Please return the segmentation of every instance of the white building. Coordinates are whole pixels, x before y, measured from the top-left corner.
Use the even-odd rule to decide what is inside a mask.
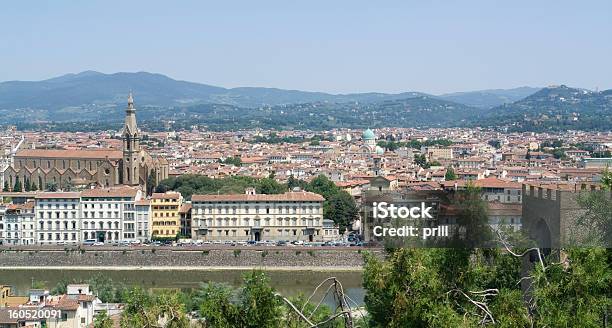
[[[151,236],[149,226],[150,228],[150,220],[151,206],[149,200],[144,199],[135,202],[136,228],[136,239],[142,242],[150,240]]]
[[[6,223],[4,216],[5,216],[6,207],[4,204],[0,204],[0,245],[4,245],[6,243],[4,237],[5,239],[5,235]]]
[[[123,241],[136,240],[136,211],[135,202],[142,199],[142,191],[132,187],[123,186],[112,188],[84,190],[81,194],[82,225],[81,234],[83,240],[92,239],[101,242],[117,243]]]
[[[35,201],[36,230],[37,234],[36,243],[43,245],[77,244],[81,242],[79,235],[80,223],[80,193],[76,192],[44,192],[36,195]]]
[[[323,241],[323,197],[317,194],[308,192],[289,192],[282,194],[256,194],[253,188],[249,188],[245,194],[207,195],[192,195],[192,239],[245,241],[282,240]]]
[[[36,236],[35,233],[35,226],[34,201],[29,201],[23,204],[9,204],[6,208],[4,216],[5,228],[5,243],[11,245],[31,245],[35,243]]]
[[[339,228],[335,223],[333,220],[328,219],[324,219],[323,222],[323,238],[322,236],[323,241],[334,241],[340,239],[340,235]]]

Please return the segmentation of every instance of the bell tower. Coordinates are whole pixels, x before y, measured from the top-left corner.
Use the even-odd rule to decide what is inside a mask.
[[[137,127],[135,110],[132,93],[130,92],[128,99],[128,104],[126,110],[125,124],[123,130],[123,165],[122,183],[126,185],[138,185],[140,176],[139,170],[140,166],[140,162],[139,157],[140,155],[139,132]]]

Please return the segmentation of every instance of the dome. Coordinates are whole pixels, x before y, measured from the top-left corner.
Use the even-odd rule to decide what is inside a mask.
[[[363,132],[362,136],[363,140],[374,140],[376,138],[374,132],[370,129],[369,128]]]
[[[384,153],[384,149],[382,147],[378,146],[376,146],[376,154],[379,155],[383,155]]]

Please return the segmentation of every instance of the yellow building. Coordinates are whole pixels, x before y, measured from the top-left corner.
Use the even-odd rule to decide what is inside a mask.
[[[184,200],[179,192],[168,192],[166,193],[153,193],[151,200],[151,211],[150,222],[152,238],[160,238],[176,237],[180,230],[180,216],[179,211]]]
[[[12,295],[11,287],[3,285],[0,285],[0,308],[12,307],[22,305],[27,303],[29,297],[16,296]],[[0,322],[0,327],[2,326]]]
[[[7,302],[8,298],[11,294],[11,288],[8,286],[0,285],[0,307],[1,307],[5,306],[6,302]]]

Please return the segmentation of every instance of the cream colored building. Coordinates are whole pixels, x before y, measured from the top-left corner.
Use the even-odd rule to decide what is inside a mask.
[[[180,230],[180,216],[179,211],[183,203],[183,199],[180,193],[176,192],[169,192],[165,193],[154,193],[150,200],[151,211],[150,214],[150,225],[151,237],[153,238],[157,237],[166,238],[176,237]]]
[[[453,159],[453,149],[449,147],[422,147],[424,148],[420,151],[425,155],[427,160],[431,162],[434,161],[440,161],[449,160]]]
[[[324,198],[320,195],[309,192],[289,192],[282,194],[256,194],[254,189],[249,188],[245,194],[205,195],[192,195],[192,239],[204,240],[235,241],[293,240],[310,241],[323,241],[323,204]]]

